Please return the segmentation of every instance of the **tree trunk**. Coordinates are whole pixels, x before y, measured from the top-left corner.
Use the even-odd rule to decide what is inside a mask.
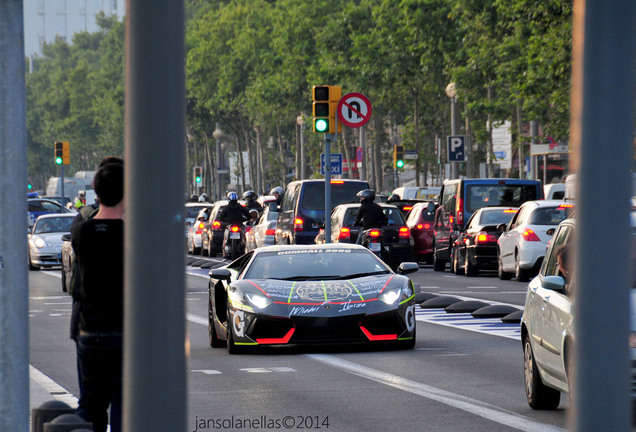
[[[343,176],[341,177],[346,178],[353,178],[352,171],[352,167],[354,163],[350,158],[349,156],[348,141],[348,135],[344,132],[340,135],[342,135],[342,143],[341,147],[343,152],[344,159],[346,159],[349,165],[347,177]],[[344,167],[343,169],[343,173],[344,175]]]
[[[414,93],[414,131],[415,149],[417,153],[417,158],[415,161],[415,166],[416,186],[420,187],[420,147],[419,124],[419,95],[416,90]]]
[[[516,111],[517,125],[517,134],[519,165],[519,178],[521,179],[525,178],[524,171],[523,148],[522,125],[522,112],[521,101],[517,101]]]
[[[284,187],[286,186],[286,159],[284,150],[283,145],[283,141],[280,128],[280,120],[277,119],[276,123],[277,137],[278,145],[281,158],[282,162],[280,174],[281,176],[281,186]]]

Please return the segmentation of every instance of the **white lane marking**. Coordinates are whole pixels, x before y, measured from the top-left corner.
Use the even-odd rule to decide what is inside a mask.
[[[548,431],[564,431],[565,429],[532,420],[526,417],[477,400],[430,386],[394,375],[377,370],[327,354],[303,354],[307,357],[319,362],[358,376],[436,401],[476,415],[491,421],[520,430],[541,432]]]
[[[207,375],[223,374],[221,373],[223,372],[216,370],[193,370],[190,372],[196,372],[203,373]]]
[[[61,271],[58,270],[57,272],[52,271],[48,271],[40,270],[41,275],[42,274],[45,274],[51,276],[57,277],[57,278],[61,279]]]
[[[45,296],[29,297],[29,300],[54,300],[65,299],[69,299],[69,295],[63,295],[59,296]]]
[[[192,322],[198,324],[206,326],[209,324],[208,319],[189,313],[187,313],[186,316],[187,320]]]
[[[45,391],[49,393],[49,396],[66,403],[72,407],[77,407],[78,399],[74,396],[66,389],[61,386],[43,373],[31,365],[29,365],[30,379],[34,381],[42,387]]]
[[[205,274],[200,274],[189,271],[186,271],[186,274],[189,275],[199,277],[206,279],[209,279],[209,275]]]
[[[443,309],[429,309],[423,310],[416,310],[416,320],[449,327],[453,327],[475,332],[498,336],[516,340],[520,340],[520,324],[507,324],[502,322],[500,318],[473,318],[471,314],[464,313],[450,314],[446,313]]]
[[[260,373],[283,372],[295,372],[297,371],[293,368],[289,367],[256,367],[252,368],[242,368],[238,370],[250,373]]]

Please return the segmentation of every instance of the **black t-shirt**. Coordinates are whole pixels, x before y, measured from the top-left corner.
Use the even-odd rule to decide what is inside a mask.
[[[388,223],[388,219],[384,214],[381,207],[377,204],[372,202],[361,204],[356,217],[354,225],[358,226],[362,224],[363,229],[380,228]]]
[[[219,219],[223,222],[230,224],[241,224],[245,221],[250,219],[251,217],[247,209],[237,202],[231,202],[220,209]]]
[[[81,301],[80,318],[80,329],[90,332],[121,332],[123,328],[123,267],[124,263],[123,230],[123,220],[117,219],[89,219],[73,227],[72,232],[72,245],[80,267],[81,279],[80,297]]]

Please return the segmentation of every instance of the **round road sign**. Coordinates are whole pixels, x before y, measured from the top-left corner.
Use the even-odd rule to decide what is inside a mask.
[[[361,127],[368,122],[372,112],[371,103],[367,97],[359,93],[354,93],[347,94],[341,98],[337,106],[337,113],[339,121],[346,126],[353,128]]]

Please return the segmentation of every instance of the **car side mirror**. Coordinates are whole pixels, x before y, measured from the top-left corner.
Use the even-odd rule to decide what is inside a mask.
[[[63,234],[62,237],[62,241],[71,241],[71,234],[69,233],[65,234]]]
[[[402,275],[411,273],[415,272],[419,270],[419,265],[415,262],[402,262],[398,267],[398,274]]]
[[[435,204],[433,202],[429,202],[427,206],[427,212],[430,213],[434,213],[436,209],[436,208]]]
[[[269,204],[269,211],[272,212],[279,212],[279,209],[275,201],[271,201]]]
[[[209,272],[209,276],[212,278],[220,280],[224,280],[229,281],[231,277],[231,273],[229,269],[225,268],[219,268],[215,269],[211,269]]]
[[[546,231],[546,234],[551,236],[555,233],[556,229],[555,228],[551,228]]]
[[[540,282],[542,288],[562,293],[565,293],[565,280],[562,276],[553,275],[549,276],[542,276]]]
[[[507,225],[504,223],[502,223],[498,225],[497,228],[498,231],[505,232],[507,228]]]

